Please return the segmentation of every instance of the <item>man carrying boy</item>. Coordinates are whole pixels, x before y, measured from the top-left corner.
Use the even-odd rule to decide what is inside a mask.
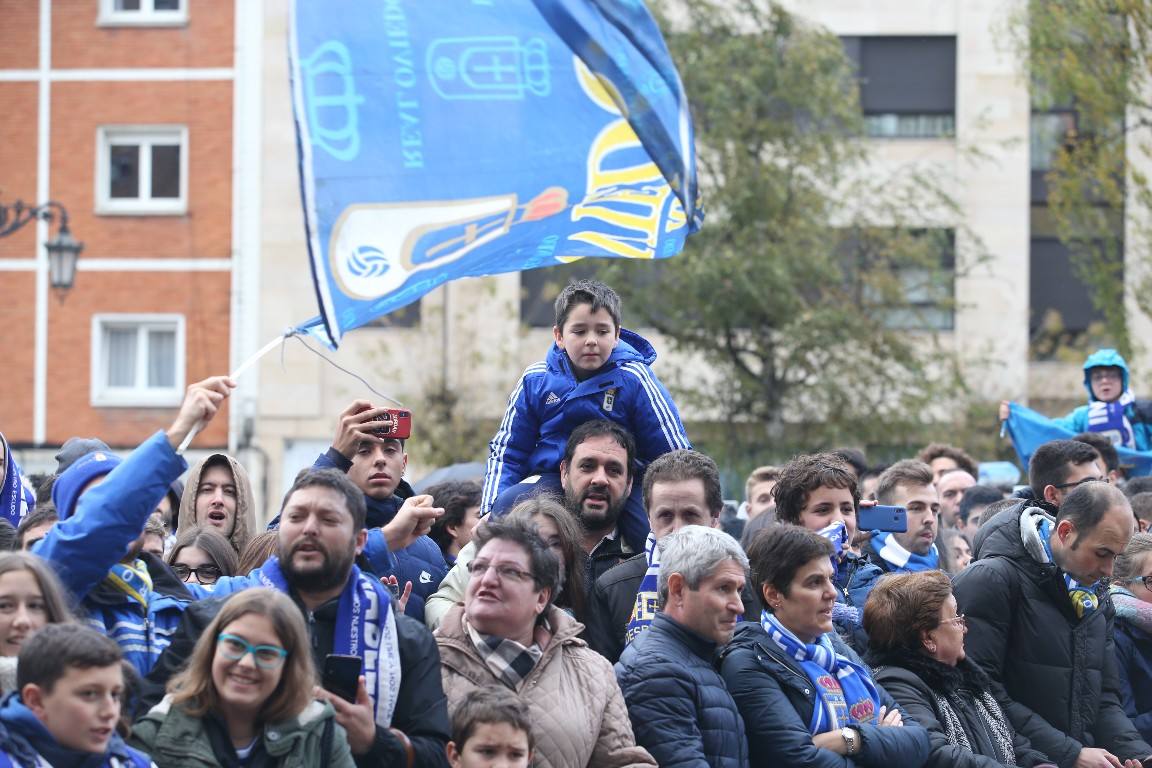
[[[638,474],[619,526],[632,549],[641,550],[649,529],[641,497],[643,468],[659,456],[670,451],[691,448],[677,410],[669,394],[650,369],[657,356],[650,343],[637,334],[620,327],[620,300],[613,290],[599,281],[583,280],[572,283],[561,292],[556,301],[555,343],[545,360],[527,368],[510,396],[506,414],[490,444],[481,513],[505,514],[521,496],[560,489],[560,464],[568,437],[575,428],[589,419],[608,419],[624,426],[635,436],[637,446]],[[591,500],[606,505],[607,499]]]
[[[38,768],[42,766],[106,766],[112,768],[147,767],[153,764],[148,756],[127,746],[116,732],[124,689],[122,654],[117,643],[92,629],[76,624],[48,624],[34,635],[34,641],[22,645],[17,664],[17,694],[7,699],[0,711],[0,761],[22,768]]]

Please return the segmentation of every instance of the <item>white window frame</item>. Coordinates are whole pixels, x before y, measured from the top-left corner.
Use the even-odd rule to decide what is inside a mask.
[[[97,131],[97,159],[95,200],[97,215],[184,215],[188,209],[189,136],[187,127],[182,125],[128,126],[109,125],[99,127]],[[131,142],[137,143],[141,147],[150,147],[155,144],[169,144],[176,140],[180,147],[180,186],[178,198],[151,198],[151,151],[140,151],[140,198],[112,198],[110,189],[111,175],[110,151],[113,144]]]
[[[188,21],[188,7],[190,0],[180,0],[180,8],[174,11],[166,10],[156,11],[153,0],[141,0],[141,10],[115,10],[115,0],[99,0],[99,8],[97,20],[97,26],[185,26]]]
[[[186,322],[183,314],[130,314],[112,313],[93,315],[91,330],[91,405],[97,407],[166,407],[180,405],[184,396],[186,369]],[[106,384],[108,363],[104,342],[105,328],[135,326],[138,334],[136,376],[137,385],[132,387],[111,387]],[[174,386],[170,388],[150,388],[139,384],[147,379],[147,352],[146,335],[149,330],[176,331]]]

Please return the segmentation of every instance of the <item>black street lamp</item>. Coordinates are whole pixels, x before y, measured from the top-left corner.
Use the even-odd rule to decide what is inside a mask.
[[[52,287],[63,292],[70,289],[74,282],[78,256],[83,249],[83,244],[73,237],[69,228],[67,211],[60,203],[53,201],[34,207],[17,200],[12,206],[0,205],[0,237],[4,237],[15,232],[31,221],[42,220],[51,223],[58,215],[59,219],[59,228],[56,237],[46,242],[45,247],[48,253],[50,281]]]

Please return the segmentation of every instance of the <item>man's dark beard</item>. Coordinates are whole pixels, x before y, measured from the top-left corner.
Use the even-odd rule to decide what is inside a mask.
[[[627,497],[623,497],[612,503],[609,493],[604,493],[609,502],[601,519],[589,521],[585,519],[583,505],[584,498],[588,493],[587,489],[583,495],[577,497],[573,488],[565,487],[565,504],[586,531],[606,531],[615,528],[627,502]]]
[[[291,550],[287,550],[281,545],[278,549],[279,564],[289,586],[296,592],[311,593],[327,591],[343,585],[347,581],[355,556],[355,547],[351,546],[344,557],[335,556],[324,550],[318,542],[316,551],[320,551],[324,558],[322,565],[314,570],[300,571],[295,568]]]

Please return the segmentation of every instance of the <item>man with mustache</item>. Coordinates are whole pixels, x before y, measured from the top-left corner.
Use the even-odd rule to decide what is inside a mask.
[[[561,465],[561,482],[565,496],[565,505],[579,523],[583,536],[581,549],[584,554],[584,583],[586,592],[590,595],[594,582],[601,576],[634,554],[619,530],[618,523],[631,491],[636,448],[632,435],[620,425],[603,418],[584,422],[573,431],[567,442]],[[458,602],[463,601],[469,578],[467,567],[475,553],[475,548],[466,546],[460,553],[454,566],[425,606],[425,624],[435,630],[442,617]]]

